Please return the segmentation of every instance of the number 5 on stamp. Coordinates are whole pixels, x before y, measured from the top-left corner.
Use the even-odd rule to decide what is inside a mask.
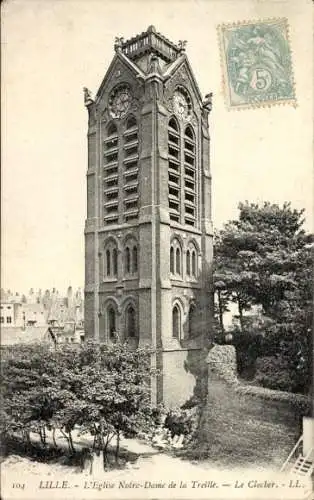
[[[223,84],[228,107],[234,109],[249,108],[287,103],[296,105],[295,89],[293,77],[291,53],[288,35],[287,19],[270,19],[241,23],[223,24],[218,27],[223,75]]]

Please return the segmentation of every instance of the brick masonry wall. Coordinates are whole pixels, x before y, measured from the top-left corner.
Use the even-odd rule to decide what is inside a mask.
[[[85,312],[84,310],[85,319],[84,323],[85,327],[85,339],[90,339],[94,338],[94,294],[89,292],[87,293],[86,291],[85,296],[84,306]]]

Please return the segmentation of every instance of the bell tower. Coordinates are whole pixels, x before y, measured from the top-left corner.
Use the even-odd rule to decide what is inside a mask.
[[[85,230],[85,338],[93,338],[99,342],[128,341],[130,347],[149,345],[155,349],[152,362],[162,374],[152,382],[152,399],[170,406],[182,404],[194,393],[197,375],[194,370],[209,335],[212,313],[211,267],[212,263],[211,182],[209,155],[210,144],[208,118],[211,108],[211,93],[203,100],[185,52],[186,41],[174,44],[150,26],[146,31],[128,40],[115,38],[115,54],[94,100],[88,90],[84,88],[85,104],[89,115],[88,126],[87,214]]]

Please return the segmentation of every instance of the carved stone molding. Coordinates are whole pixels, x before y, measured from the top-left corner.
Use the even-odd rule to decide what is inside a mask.
[[[164,100],[165,106],[170,114],[174,113],[173,97],[177,89],[184,94],[186,98],[189,103],[189,111],[188,115],[183,115],[179,116],[176,114],[178,120],[182,123],[190,123],[194,126],[196,126],[197,122],[194,115],[195,106],[195,102],[194,98],[193,93],[190,88],[188,75],[185,68],[181,68],[167,84],[164,93]]]
[[[180,79],[182,82],[187,83],[189,79],[189,77],[185,66],[182,66],[176,74],[178,79]]]
[[[91,127],[96,124],[97,118],[97,113],[95,104],[91,104],[93,105],[88,106],[88,123],[89,127]]]
[[[177,87],[183,87],[189,96],[192,106],[192,111],[196,109],[198,105],[198,100],[196,96],[191,76],[187,67],[184,61],[181,66],[177,70],[166,82],[164,94],[165,94],[165,101],[169,107],[168,108],[170,112],[173,112],[171,108],[171,104],[169,100],[175,91]]]

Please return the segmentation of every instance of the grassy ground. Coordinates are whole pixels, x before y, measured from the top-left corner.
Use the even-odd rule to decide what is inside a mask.
[[[274,467],[278,469],[284,462],[299,436],[299,417],[288,402],[271,401],[235,393],[234,389],[221,381],[213,381],[209,391],[209,398],[207,407],[204,412],[197,445],[190,450],[186,456],[201,459],[208,457],[224,467],[249,466]]]
[[[185,458],[205,462],[215,467],[234,469],[238,467],[251,467],[265,469],[270,468],[279,470],[300,435],[300,417],[295,413],[291,404],[287,402],[272,401],[246,395],[237,394],[234,389],[221,380],[212,380],[209,391],[208,402],[202,417],[197,442],[187,450],[179,451],[174,451],[170,454]],[[1,448],[6,458],[13,455],[28,458],[37,462],[41,462],[80,469],[80,448],[90,444],[85,436],[76,436],[75,442],[78,453],[74,457],[70,457],[65,453],[65,444],[59,436],[59,451],[48,451],[43,457],[41,448],[35,442],[32,450],[25,450],[13,441],[9,443],[6,450]],[[123,468],[127,463],[134,463],[138,458],[140,454],[134,454],[122,449],[118,465],[114,460],[114,451],[108,458],[108,469]]]

